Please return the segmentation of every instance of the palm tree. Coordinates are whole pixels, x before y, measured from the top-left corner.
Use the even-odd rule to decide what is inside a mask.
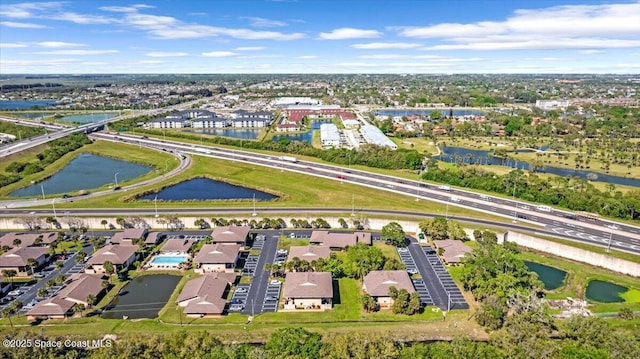
[[[14,329],[11,318],[11,316],[13,313],[13,308],[10,306],[6,306],[8,307],[3,308],[1,312],[3,317],[8,319],[10,323],[12,330]]]
[[[9,289],[13,290],[13,276],[14,278],[17,274],[17,271],[15,270],[10,269],[8,270],[2,270],[2,276],[10,279],[11,283],[11,288]]]
[[[28,258],[27,260],[27,264],[30,270],[33,269],[33,268],[36,264],[37,263],[35,259],[33,258]]]
[[[63,284],[65,282],[66,278],[64,274],[58,274],[60,275],[56,276],[55,281],[56,284]]]
[[[55,262],[55,267],[56,269],[60,269],[64,266],[64,262],[59,260]]]
[[[108,261],[104,262],[103,266],[105,273],[109,276],[109,280],[111,280],[111,276],[115,273],[115,268],[112,262]]]
[[[80,303],[75,303],[73,307],[74,311],[80,313],[81,318],[83,316],[82,312],[86,309],[84,304]]]
[[[77,264],[81,264],[85,262],[84,261],[86,257],[87,254],[85,252],[81,251],[79,251],[76,256],[76,258],[75,260]]]
[[[109,281],[107,280],[103,280],[101,283],[103,289],[108,289],[110,285]]]
[[[45,287],[41,288],[37,291],[37,296],[43,298],[47,296],[48,295],[48,291]]]
[[[100,223],[101,223],[102,226],[103,224],[103,228],[106,229],[106,224],[107,226],[108,222],[106,219],[102,219]]]
[[[89,294],[86,299],[87,304],[90,309],[93,305],[95,305],[96,299],[96,298],[93,294]]]
[[[46,288],[50,288],[54,286],[55,286],[56,282],[54,281],[56,280],[50,279],[46,282]]]
[[[19,247],[21,245],[22,241],[20,239],[16,238],[13,240],[13,244],[15,247]]]

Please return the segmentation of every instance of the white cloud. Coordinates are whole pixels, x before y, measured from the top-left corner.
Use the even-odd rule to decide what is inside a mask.
[[[67,42],[53,41],[47,41],[43,42],[40,42],[36,43],[37,46],[49,48],[70,47],[82,47],[87,46],[86,44],[74,43]]]
[[[266,49],[266,47],[260,46],[253,46],[249,47],[239,47],[235,48],[235,51],[257,51]]]
[[[142,60],[137,62],[137,63],[142,64],[160,64],[165,63],[165,61],[157,60]]]
[[[582,50],[578,52],[581,54],[587,54],[585,55],[595,54],[604,53],[604,51],[602,50],[597,50],[591,49],[589,50]]]
[[[284,41],[304,38],[306,34],[300,33],[293,33],[287,34],[279,32],[267,31],[257,31],[246,29],[241,29],[217,27],[206,25],[192,24],[184,23],[173,17],[152,15],[136,13],[126,13],[122,24],[146,31],[155,38],[162,39],[194,39],[220,36],[222,35],[240,39],[263,40],[277,40]]]
[[[18,22],[6,21],[2,21],[1,23],[0,21],[0,25],[7,27],[15,28],[30,29],[37,29],[46,28],[46,26],[38,24],[30,23]]]
[[[316,59],[319,57],[316,55],[301,55],[303,56],[299,56],[296,58],[301,59]]]
[[[23,48],[27,47],[27,45],[22,43],[4,43],[0,42],[0,48]]]
[[[399,42],[391,43],[377,42],[373,42],[375,43],[355,44],[351,45],[351,47],[359,49],[410,49],[417,48],[423,46],[423,45],[415,43],[405,43]]]
[[[5,5],[0,6],[0,16],[4,17],[25,19],[34,17],[37,12],[42,11],[50,11],[53,9],[59,8],[62,4],[59,2],[42,2],[40,3],[28,3]]]
[[[147,5],[143,4],[136,4],[138,5],[124,6],[107,6],[99,7],[100,10],[111,12],[121,12],[125,13],[136,12],[140,9],[147,8],[154,8],[154,6]]]
[[[219,57],[217,58],[224,57],[232,57],[240,55],[237,53],[232,52],[228,51],[213,51],[211,52],[203,52],[201,55],[205,57]]]
[[[364,55],[358,56],[359,58],[366,59],[392,59],[407,58],[411,57],[409,55],[393,54],[375,54],[371,55]]]
[[[425,50],[477,50],[481,51],[496,50],[540,50],[563,49],[587,49],[610,48],[627,48],[640,47],[640,40],[609,39],[591,38],[556,38],[552,39],[538,38],[528,40],[510,41],[505,41],[507,38],[502,38],[503,41],[483,41],[454,44],[436,45],[423,48]]]
[[[351,28],[341,28],[332,30],[331,32],[323,32],[319,34],[318,39],[325,40],[339,40],[361,38],[376,38],[382,36],[381,32],[374,30],[367,30]]]
[[[442,39],[445,43],[430,46],[423,48],[429,50],[503,50],[580,49],[596,50],[606,48],[638,47],[638,41],[630,36],[640,35],[640,2],[625,4],[583,5],[569,5],[535,9],[517,10],[503,21],[468,23],[446,23],[423,27],[394,27],[388,29],[397,31],[400,36],[415,38],[433,38]]]
[[[250,25],[254,27],[262,27],[260,28],[269,27],[281,27],[289,25],[285,22],[277,20],[273,20],[259,17],[241,17],[241,19],[246,19],[250,21]]]
[[[118,50],[54,50],[52,51],[48,51],[36,52],[33,54],[46,55],[101,55],[118,53]]]
[[[116,22],[116,20],[111,18],[103,17],[105,16],[94,15],[80,14],[72,12],[66,12],[59,14],[55,14],[49,17],[54,20],[69,21],[78,24],[82,24],[86,25],[93,24],[108,24]]]
[[[146,54],[146,56],[153,57],[184,57],[189,55],[188,53],[184,52],[151,52]]]

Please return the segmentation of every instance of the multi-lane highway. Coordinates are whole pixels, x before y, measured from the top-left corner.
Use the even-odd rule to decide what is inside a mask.
[[[98,132],[91,135],[97,139],[138,144],[144,146],[181,154],[194,154],[214,158],[243,162],[330,179],[341,182],[354,184],[437,202],[452,206],[462,207],[511,219],[515,222],[524,222],[541,226],[537,232],[548,235],[552,235],[640,254],[640,227],[609,221],[581,218],[570,212],[557,210],[544,206],[537,206],[533,204],[456,189],[359,170],[305,161],[293,161],[289,158],[215,147],[194,145],[139,136]],[[81,214],[92,215],[93,210],[86,210]],[[120,213],[131,211],[127,209],[119,209]],[[424,212],[429,212],[426,203]],[[194,213],[190,208],[186,213]],[[14,211],[10,211],[5,214],[10,215]],[[97,212],[104,212],[104,210],[94,210]]]

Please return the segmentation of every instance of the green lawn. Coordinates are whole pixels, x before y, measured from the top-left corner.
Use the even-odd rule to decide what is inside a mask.
[[[564,259],[556,258],[549,254],[524,250],[520,255],[522,259],[547,265],[552,266],[567,272],[566,285],[553,291],[548,292],[546,296],[551,299],[563,299],[568,297],[585,299],[585,291],[588,282],[592,280],[599,280],[614,283],[630,289],[621,296],[626,300],[622,303],[604,303],[590,302],[589,309],[594,312],[616,312],[623,307],[629,307],[636,311],[640,310],[640,282],[637,278],[613,272],[593,266]]]
[[[379,248],[382,252],[385,257],[389,259],[393,259],[394,258],[401,262],[395,246],[390,245],[380,241],[375,241],[372,246]]]
[[[285,236],[280,236],[278,244],[278,249],[284,249],[289,250],[291,246],[308,246],[309,244],[309,239],[292,239]]]

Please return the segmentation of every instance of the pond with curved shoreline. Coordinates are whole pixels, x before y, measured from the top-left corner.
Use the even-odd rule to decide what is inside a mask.
[[[554,290],[563,286],[567,273],[568,272],[549,266],[540,263],[528,261],[524,261],[525,264],[529,270],[529,271],[537,273],[539,279],[543,282],[545,290]]]
[[[250,188],[235,185],[202,177],[196,177],[162,189],[160,191],[145,194],[137,198],[141,200],[153,200],[172,201],[195,200],[223,200],[246,199],[253,199],[255,195],[256,201],[266,201],[278,198],[278,196],[268,193]]]
[[[621,295],[629,289],[626,287],[608,282],[597,280],[593,280],[588,283],[585,294],[587,300],[605,303],[616,303],[625,301]]]
[[[17,197],[22,197],[41,196],[43,191],[46,195],[53,194],[60,194],[97,188],[110,184],[115,182],[117,173],[117,180],[120,182],[138,177],[148,173],[154,168],[150,166],[87,153],[81,153],[62,169],[46,179],[15,191],[11,192],[8,196]]]

